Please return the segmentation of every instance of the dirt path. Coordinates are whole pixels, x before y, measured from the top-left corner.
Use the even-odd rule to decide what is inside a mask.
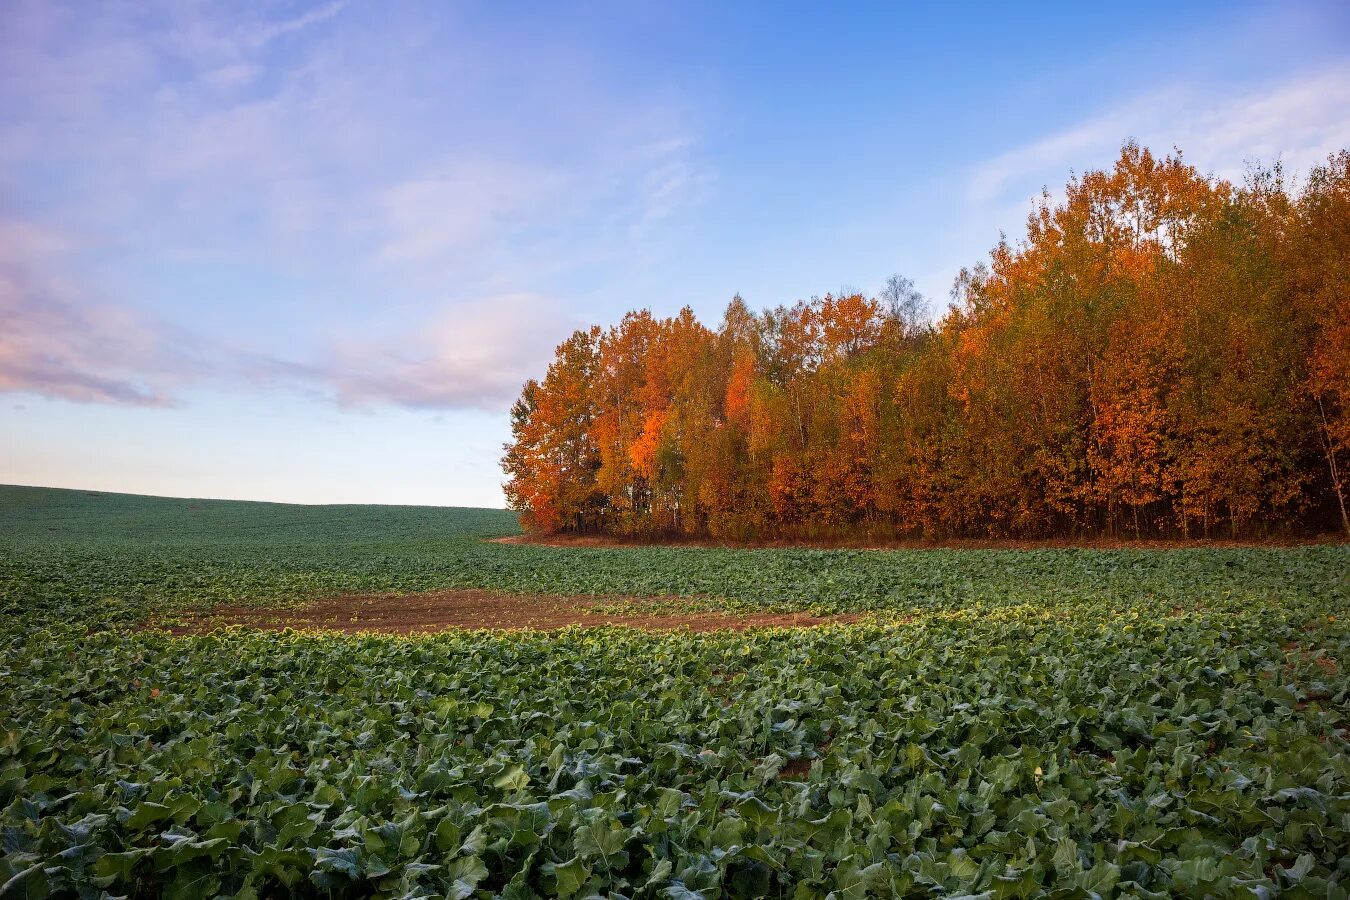
[[[325,599],[291,609],[221,606],[199,613],[194,620],[182,616],[168,629],[175,634],[202,633],[231,625],[277,630],[285,628],[407,634],[459,629],[555,629],[567,626],[621,625],[648,630],[685,630],[699,632],[767,627],[808,627],[834,622],[856,621],[857,616],[815,617],[805,613],[768,613],[738,614],[714,612],[670,613],[652,610],[652,598],[546,596],[542,595],[516,595],[480,590],[456,590],[399,596],[362,596]],[[631,605],[632,612],[615,613],[613,608]],[[604,611],[594,608],[603,601]]]

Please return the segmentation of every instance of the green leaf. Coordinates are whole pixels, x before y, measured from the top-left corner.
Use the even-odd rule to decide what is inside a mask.
[[[440,820],[435,831],[435,843],[438,850],[447,851],[460,848],[461,844],[461,832],[458,826],[448,818]],[[477,851],[470,852],[482,852],[481,846]]]
[[[456,859],[447,865],[447,876],[455,881],[459,881],[470,885],[471,889],[476,887],[478,883],[488,877],[490,871],[478,856],[465,856]]]
[[[521,765],[517,764],[509,767],[491,781],[493,786],[499,789],[510,791],[522,790],[529,784],[530,778]]]
[[[475,857],[483,853],[487,844],[487,836],[483,825],[477,825],[464,840],[457,852],[459,856]]]
[[[172,814],[172,809],[168,806],[159,803],[145,802],[138,805],[124,824],[129,831],[140,831],[152,824],[168,819]]]
[[[559,897],[569,897],[577,893],[590,877],[590,869],[578,855],[566,862],[557,864],[552,868],[556,881],[556,889]]]
[[[322,871],[340,873],[352,879],[358,878],[361,870],[361,859],[359,850],[351,848],[328,848],[324,847],[313,850],[316,868]]]

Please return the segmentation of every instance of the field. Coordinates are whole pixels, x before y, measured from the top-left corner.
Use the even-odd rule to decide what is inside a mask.
[[[1350,548],[1332,545],[1280,549],[859,551],[553,547],[485,542],[519,530],[507,512],[416,507],[316,507],[181,500],[0,487],[0,886],[1,896],[423,896],[836,897],[1347,896],[1350,872]],[[597,614],[658,616],[816,616],[816,627],[697,631],[609,626],[406,635],[200,627],[223,609],[303,616],[307,600],[473,590],[558,598]]]

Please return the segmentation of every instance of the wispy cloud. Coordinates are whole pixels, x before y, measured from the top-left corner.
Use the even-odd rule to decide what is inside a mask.
[[[89,304],[78,287],[69,280],[49,273],[45,264],[65,252],[67,241],[55,232],[24,222],[0,219],[0,391],[24,392],[76,401],[156,406],[169,404],[171,398],[157,386],[152,360],[161,350],[157,331],[127,309]]]
[[[325,395],[346,406],[497,407],[545,362],[567,319],[551,285],[584,265],[630,259],[635,249],[656,246],[663,226],[695,204],[711,182],[687,126],[668,101],[593,75],[583,55],[560,58],[549,44],[513,46],[509,59],[453,27],[457,15],[319,3],[282,15],[266,9],[168,4],[92,9],[16,0],[0,33],[0,98],[10,115],[0,128],[0,217],[57,223],[79,243],[26,257],[5,269],[5,390],[106,403],[170,403],[200,384],[251,391],[262,383]],[[241,324],[202,334],[193,327],[201,301],[180,291],[173,277],[207,263],[240,290],[212,284],[214,298]],[[78,282],[68,273],[78,270],[154,273]],[[301,335],[301,347],[268,337],[280,329]],[[303,308],[313,325],[286,318],[286,308]],[[213,322],[231,318],[212,308]]]
[[[263,22],[252,26],[246,33],[248,45],[255,48],[262,47],[285,35],[305,29],[311,26],[328,20],[339,13],[348,5],[346,0],[339,0],[313,8],[291,18]]]
[[[54,231],[21,221],[0,220],[0,390],[79,402],[137,406],[173,406],[181,402],[183,391],[203,385],[219,388],[284,389],[326,398],[346,409],[390,406],[417,409],[504,409],[528,377],[538,374],[560,336],[578,324],[557,300],[535,294],[515,293],[448,302],[424,325],[380,337],[335,339],[309,359],[283,359],[232,344],[229,340],[185,333],[128,307],[93,302],[88,288],[75,280],[43,274],[62,267],[71,257],[73,242]]]
[[[1350,146],[1350,65],[1298,76],[1275,86],[1254,88],[1223,97],[1192,87],[1176,87],[1151,92],[1078,124],[998,154],[977,166],[969,178],[967,200],[981,209],[1012,200],[1024,204],[1040,187],[1061,185],[1068,170],[1109,164],[1124,139],[1133,138],[1161,153],[1179,147],[1190,162],[1206,172],[1240,182],[1248,163],[1272,164],[1279,159],[1290,174],[1303,174],[1339,148]]]
[[[467,160],[449,164],[445,169],[427,177],[403,181],[379,193],[378,202],[385,234],[377,255],[381,262],[396,263],[441,259],[481,248],[484,243],[505,238],[513,231],[538,223],[568,179],[565,174],[544,166],[517,164],[496,160]]]
[[[453,304],[426,329],[381,341],[348,341],[336,347],[323,367],[322,379],[344,407],[392,405],[413,408],[465,408],[504,409],[518,393],[526,378],[538,375],[554,344],[576,325],[556,301],[537,295],[522,293],[474,299]]]
[[[667,220],[676,216],[702,201],[715,184],[715,177],[711,169],[690,156],[690,141],[673,138],[647,149],[645,171],[637,197],[633,216],[632,235],[643,237]]]

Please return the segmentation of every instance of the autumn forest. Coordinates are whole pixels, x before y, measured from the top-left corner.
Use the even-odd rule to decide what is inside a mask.
[[[1350,457],[1350,151],[1293,180],[1276,168],[1252,171],[1240,185],[1205,176],[1176,153],[1163,157],[1130,143],[1111,167],[1072,178],[1060,200],[1044,194],[1020,239],[1000,241],[986,261],[958,274],[948,310],[936,320],[908,280],[895,276],[878,296],[829,295],[757,312],[735,297],[715,330],[686,310],[667,320],[636,310],[612,327],[578,331],[560,345],[543,380],[527,382],[512,412],[513,438],[504,458],[508,498],[532,530],[747,539],[1151,536],[1185,538],[1255,537],[1350,528],[1346,510]]]

